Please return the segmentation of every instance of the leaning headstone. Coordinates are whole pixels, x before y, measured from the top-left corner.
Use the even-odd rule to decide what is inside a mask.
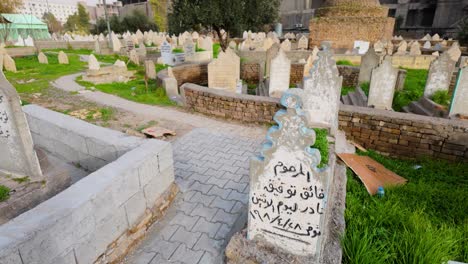
[[[89,54],[88,61],[88,69],[91,70],[98,70],[100,69],[100,65],[96,58],[92,53],[90,56]]]
[[[391,110],[392,108],[393,99],[398,75],[398,70],[392,66],[392,62],[391,57],[387,56],[382,63],[376,68],[372,71],[372,76],[370,86],[368,101],[368,105],[378,109]]]
[[[281,98],[282,94],[289,89],[290,82],[290,78],[291,62],[288,58],[285,52],[283,49],[279,49],[277,56],[271,60],[269,79],[269,93],[270,97]]]
[[[59,64],[69,64],[69,61],[67,55],[62,51],[60,51],[58,55],[58,60]]]
[[[155,79],[157,78],[157,74],[155,69],[155,65],[153,61],[151,60],[145,60],[145,70],[146,76],[150,79]]]
[[[267,50],[266,55],[266,62],[265,71],[267,75],[268,77],[270,73],[270,70],[271,60],[276,57],[280,49],[280,44],[276,43],[275,43]]]
[[[162,62],[167,65],[173,65],[174,63],[174,57],[172,53],[172,46],[166,41],[165,40],[162,44],[160,49],[161,53]]]
[[[454,43],[446,52],[448,53],[450,57],[453,61],[458,62],[458,61],[461,56],[461,51],[458,43]]]
[[[410,48],[410,55],[413,56],[417,56],[422,54],[420,49],[420,45],[418,41],[417,41],[413,42],[413,43]]]
[[[366,82],[370,82],[371,78],[372,70],[376,67],[377,67],[380,61],[380,57],[375,52],[373,48],[370,48],[366,54],[362,57],[360,69],[359,76],[358,80],[360,85],[361,84]]]
[[[48,64],[48,59],[46,55],[42,52],[41,51],[38,55],[38,60],[40,64]]]
[[[237,67],[238,69],[237,61],[233,60],[233,57],[223,52],[220,52],[217,59],[215,59],[210,63],[208,65],[208,87],[215,89],[226,90],[234,93],[236,92],[237,84],[239,77],[237,74]],[[240,57],[239,59],[239,65],[240,63]]]
[[[301,50],[307,50],[308,48],[308,38],[306,36],[302,35],[298,42],[298,49]]]
[[[455,67],[455,62],[452,60],[447,52],[445,52],[435,60],[431,63],[425,88],[424,93],[424,97],[431,97],[436,91],[443,90],[448,91],[451,81],[453,71]]]
[[[408,44],[405,40],[401,41],[399,45],[397,50],[396,55],[406,55],[407,47],[408,49]]]
[[[343,80],[343,77],[339,76],[339,72],[330,50],[318,52],[318,57],[311,71],[311,76],[307,78],[304,78],[304,87],[302,96],[304,105],[304,110],[311,123],[321,127],[327,127],[331,128],[331,134],[335,134],[338,129],[338,114],[339,110],[341,89]]]
[[[458,77],[455,88],[453,94],[452,101],[450,105],[449,116],[454,117],[458,115],[465,116],[463,117],[468,117],[468,67],[462,67],[459,72]]]
[[[17,72],[15,61],[12,59],[10,55],[6,54],[4,54],[3,57],[3,66],[6,71],[15,72]]]
[[[281,104],[287,109],[278,111],[274,118],[279,124],[271,128],[267,136],[267,141],[261,154],[258,158],[251,161],[250,178],[248,233],[248,239],[253,240],[261,239],[294,255],[307,257],[311,263],[319,263],[314,261],[319,258],[321,245],[325,239],[327,231],[325,218],[327,209],[328,189],[329,180],[327,171],[321,171],[316,167],[320,164],[321,156],[320,151],[311,147],[315,144],[316,135],[313,129],[308,125],[306,117],[301,110],[301,99],[296,95],[286,93],[281,99]]]
[[[22,110],[20,99],[15,89],[7,80],[2,72],[0,72],[0,161],[0,173],[3,177],[8,176],[15,178],[29,177],[33,181],[39,181],[43,178],[42,173],[37,156],[34,150],[33,141],[25,115]]]

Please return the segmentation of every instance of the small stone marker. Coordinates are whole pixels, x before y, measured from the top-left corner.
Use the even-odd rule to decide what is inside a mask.
[[[113,32],[111,32],[112,48],[114,52],[120,52],[121,48],[122,48],[122,44],[115,33]]]
[[[3,56],[3,67],[4,67],[6,71],[15,72],[17,72],[16,66],[15,62],[10,55],[6,54],[4,55]]]
[[[423,46],[424,49],[431,49],[432,46],[430,41],[426,41]]]
[[[448,91],[450,84],[452,76],[453,71],[455,67],[455,61],[452,60],[447,52],[445,52],[431,63],[425,88],[424,95],[426,97],[431,97],[436,91],[443,90]]]
[[[34,181],[39,181],[43,178],[38,159],[34,150],[32,138],[26,118],[22,110],[19,97],[15,89],[7,80],[2,72],[0,72],[0,161],[0,175],[6,176],[10,174],[13,178],[24,177],[29,177]]]
[[[308,48],[308,38],[303,35],[302,35],[298,42],[298,49],[301,50],[307,50]]]
[[[150,79],[155,79],[157,78],[157,74],[155,69],[155,65],[153,61],[151,60],[145,60],[145,70],[146,76]]]
[[[59,64],[69,64],[69,61],[67,55],[62,51],[60,51],[58,55],[58,60]]]
[[[448,53],[450,57],[453,61],[458,62],[458,61],[461,56],[461,51],[458,43],[454,43],[446,52]]]
[[[91,70],[98,70],[100,69],[100,65],[96,58],[92,53],[90,56],[89,54],[88,61],[88,69]]]
[[[343,78],[339,75],[339,71],[329,49],[318,53],[318,57],[311,71],[311,76],[307,78],[304,78],[303,101],[305,111],[310,123],[319,127],[327,127],[331,128],[331,134],[334,135],[338,128],[338,116],[340,101],[341,90]]]
[[[281,104],[288,109],[278,111],[274,118],[279,124],[270,129],[267,136],[268,141],[258,160],[251,160],[250,179],[250,190],[248,232],[248,239],[264,239],[268,242],[293,254],[303,256],[310,256],[319,254],[320,246],[325,230],[325,216],[327,196],[326,190],[327,178],[325,173],[319,173],[317,167],[321,159],[320,152],[310,147],[315,143],[316,138],[315,131],[308,127],[306,117],[302,114],[300,96],[285,93],[281,99]]]
[[[372,76],[370,84],[369,96],[368,101],[368,106],[372,106],[378,109],[391,110],[392,108],[393,99],[398,75],[398,70],[392,66],[392,62],[391,57],[387,56],[384,60],[383,63],[376,68],[372,72]]]
[[[161,46],[160,51],[161,49],[161,56],[163,63],[169,65],[173,65],[174,63],[174,57],[172,53],[172,46],[166,41],[164,41]]]
[[[418,41],[414,41],[416,42],[413,42],[410,48],[410,55],[415,56],[421,55],[422,54],[420,49],[420,45]]]
[[[139,65],[140,64],[139,59],[139,57],[135,49],[131,49],[133,50],[130,50],[129,55],[129,60],[133,63],[137,65]]]
[[[439,41],[440,39],[439,33],[438,35],[436,32],[436,34],[432,36],[432,40],[435,41]]]
[[[290,43],[289,39],[284,40],[281,44],[281,46],[280,44],[282,50],[288,52],[286,51],[291,51],[291,41]]]
[[[290,78],[291,62],[288,58],[285,52],[283,49],[279,49],[277,56],[271,60],[269,80],[269,93],[270,97],[281,98],[283,93],[289,89],[290,82]]]
[[[374,43],[374,49],[376,53],[383,53],[385,50],[385,46],[383,42],[379,40],[378,41]]]
[[[41,51],[38,55],[38,60],[40,64],[48,64],[48,59],[46,55],[42,52]]]
[[[359,84],[361,84],[366,82],[370,82],[371,78],[372,70],[379,65],[380,60],[380,56],[376,54],[374,49],[370,48],[366,54],[362,57],[359,75],[358,81],[359,79]]]
[[[275,43],[267,50],[266,55],[266,66],[265,71],[268,77],[270,73],[270,67],[272,59],[276,57],[281,47],[280,48],[280,44],[276,43]]]
[[[450,104],[449,116],[454,117],[460,115],[467,117],[468,115],[468,67],[462,67],[459,72],[458,77],[455,88],[453,94],[451,105]]]
[[[408,49],[408,43],[404,40],[400,42],[398,46],[397,53],[395,54],[400,55],[406,55],[407,47]]]
[[[190,37],[186,39],[183,47],[185,55],[185,60],[191,62],[189,61],[193,61],[196,51],[196,47],[191,37]]]

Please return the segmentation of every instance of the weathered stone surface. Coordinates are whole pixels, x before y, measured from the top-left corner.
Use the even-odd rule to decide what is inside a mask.
[[[371,78],[372,70],[379,65],[380,60],[380,56],[376,54],[374,48],[370,48],[367,52],[362,58],[361,63],[359,77],[359,84],[365,83],[366,82],[370,82]]]
[[[453,43],[451,47],[446,51],[449,55],[452,60],[456,62],[458,62],[458,61],[461,56],[461,51],[458,43],[456,42],[454,43]]]
[[[291,62],[281,47],[278,52],[277,56],[271,60],[270,70],[269,89],[269,96],[274,97],[280,98],[283,92],[289,89],[290,81]]]
[[[397,53],[395,54],[400,55],[406,55],[407,50],[408,46],[408,43],[404,40],[400,42],[398,46]]]
[[[188,62],[193,61],[196,51],[196,47],[191,37],[190,37],[185,40],[183,48],[184,50],[185,56],[185,60]]]
[[[291,41],[290,43],[289,39],[287,39],[283,41],[280,46],[283,51],[288,52],[286,51],[291,51]]]
[[[460,115],[464,116],[468,116],[468,67],[465,67],[459,70],[458,79],[453,94],[452,101],[450,107],[449,115],[452,116]]]
[[[316,149],[311,148],[315,141],[315,132],[307,124],[307,120],[301,109],[301,97],[286,92],[281,99],[281,103],[288,110],[279,110],[275,116],[278,125],[271,128],[267,136],[267,141],[260,156],[256,159],[251,161],[248,239],[264,239],[270,243],[296,255],[318,258],[322,237],[327,232],[324,228],[325,201],[329,169],[319,173],[317,167],[320,162],[320,152]]]
[[[156,71],[155,69],[155,65],[153,61],[151,60],[145,60],[145,70],[146,76],[150,79],[156,79],[157,77]]]
[[[174,65],[174,56],[172,53],[172,46],[166,41],[164,41],[161,46],[160,48],[161,54],[162,63],[168,65]]]
[[[410,48],[410,54],[408,55],[417,56],[418,56],[422,54],[421,52],[420,45],[418,41],[417,41],[413,42],[413,43]]]
[[[15,72],[17,72],[16,65],[15,61],[14,61],[10,55],[6,54],[4,54],[3,57],[3,67],[4,67],[6,71]]]
[[[69,64],[68,56],[62,51],[60,51],[58,55],[58,60],[59,64]]]
[[[41,51],[38,55],[38,60],[40,64],[48,64],[48,59],[46,55],[42,52]]]
[[[331,52],[327,50],[318,53],[318,57],[319,57],[311,71],[311,76],[304,79],[304,87],[302,95],[304,107],[304,109],[311,124],[328,127],[332,128],[332,135],[338,126],[338,113],[340,102],[340,97],[343,78],[339,74],[335,61],[333,60]]]
[[[310,54],[305,65],[304,66],[304,72],[303,77],[308,77],[310,76],[310,72],[312,68],[314,63],[318,58],[317,54],[318,54],[319,51],[317,47],[314,47],[314,48],[311,55]]]
[[[222,89],[228,90],[232,92],[236,92],[237,83],[240,77],[240,59],[230,48],[225,52],[220,52],[217,59],[208,64],[208,84],[209,88]]]
[[[370,86],[368,101],[368,105],[378,109],[391,110],[392,106],[396,83],[398,75],[398,69],[392,67],[391,57],[386,57],[381,65],[380,65],[372,71],[372,76]]]
[[[90,56],[89,54],[88,63],[88,69],[91,70],[98,70],[100,69],[100,65],[96,58],[92,53]]]
[[[133,63],[137,65],[139,65],[140,64],[139,57],[135,49],[131,49],[133,50],[130,50],[129,55],[129,60]]]
[[[122,48],[122,44],[117,36],[114,32],[111,32],[112,48],[114,52],[120,52],[121,48]]]
[[[10,84],[3,74],[3,72],[0,72],[0,154],[0,175],[6,176],[9,175],[15,178],[22,177],[29,177],[34,181],[39,181],[43,178],[38,159],[34,150],[33,142],[27,121],[21,107],[20,100],[15,88]]]
[[[455,66],[455,61],[452,60],[447,52],[445,52],[435,60],[431,64],[429,71],[424,93],[424,96],[431,97],[436,91],[443,90],[448,91],[450,84],[452,76],[453,71]]]
[[[276,43],[275,43],[267,50],[266,55],[266,62],[265,71],[268,77],[269,76],[270,73],[271,61],[276,57],[281,47],[280,44]]]
[[[308,38],[306,36],[302,35],[298,42],[298,49],[303,50],[309,49],[308,48]]]

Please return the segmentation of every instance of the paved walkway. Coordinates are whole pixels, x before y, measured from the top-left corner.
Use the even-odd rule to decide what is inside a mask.
[[[129,264],[198,263],[222,263],[224,249],[233,233],[238,231],[245,226],[247,218],[246,214],[247,210],[249,183],[249,161],[261,142],[259,139],[250,139],[243,137],[210,132],[206,129],[195,129],[174,143],[174,154],[176,181],[181,189],[181,193],[178,199],[161,222],[156,223],[151,229],[142,243],[127,258],[125,262]]]

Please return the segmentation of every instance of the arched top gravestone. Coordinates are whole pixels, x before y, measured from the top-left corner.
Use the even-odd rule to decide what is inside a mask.
[[[32,138],[26,118],[22,110],[19,97],[14,87],[8,81],[1,71],[0,73],[0,160],[0,174],[9,175],[15,178],[27,176],[34,180],[42,180],[42,174],[37,156],[33,148],[33,143]]]

